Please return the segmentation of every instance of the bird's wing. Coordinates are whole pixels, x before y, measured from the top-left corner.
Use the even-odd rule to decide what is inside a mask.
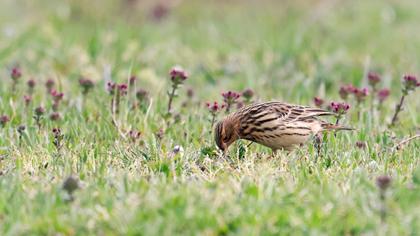
[[[239,118],[239,132],[240,136],[246,139],[252,140],[253,136],[258,133],[263,134],[263,133],[273,131],[279,128],[279,127],[287,115],[288,111],[280,106],[275,106],[271,103],[257,103],[259,104],[254,104],[238,111],[235,116]]]
[[[333,116],[337,114],[323,109],[313,107],[296,105],[279,102],[266,102],[264,103],[256,103],[241,109],[237,112],[244,122],[245,120],[253,122],[269,115],[269,117],[275,116],[281,121],[287,121],[304,120],[310,118],[321,116]]]
[[[267,103],[259,103],[253,104],[249,106],[239,110],[237,113],[243,123],[251,123],[255,124],[256,123],[257,125],[267,119],[284,119],[288,114],[288,110],[284,107],[280,105],[282,103],[269,102],[265,102]]]

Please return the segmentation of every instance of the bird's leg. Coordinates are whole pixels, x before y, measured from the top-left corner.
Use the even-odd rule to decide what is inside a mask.
[[[317,161],[317,160],[321,155],[322,143],[322,139],[323,137],[321,132],[319,132],[315,135],[314,140],[314,145],[317,150],[317,154],[315,160],[316,163]]]

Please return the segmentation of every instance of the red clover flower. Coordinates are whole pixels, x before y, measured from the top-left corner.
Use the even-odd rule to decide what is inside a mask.
[[[179,67],[175,66],[177,67],[173,67],[170,72],[170,78],[172,82],[176,84],[180,84],[188,78],[188,76],[187,72],[180,67]]]
[[[12,90],[13,91],[17,90],[16,89],[17,84],[22,75],[22,73],[19,67],[15,67],[13,68],[12,69],[10,74],[12,81],[13,79]]]
[[[330,106],[332,110],[336,113],[340,115],[346,114],[350,107],[350,105],[346,103],[332,102],[331,102]]]
[[[47,89],[48,93],[51,93],[53,88],[54,88],[55,84],[54,80],[50,79],[48,79],[45,84],[45,85]]]
[[[131,75],[133,76],[130,76],[129,81],[130,88],[134,87],[135,84],[137,80],[137,77],[135,75]]]
[[[215,102],[212,103],[208,102],[206,104],[207,108],[210,113],[212,117],[211,122],[211,127],[213,127],[214,123],[215,123],[216,117],[219,112],[225,108],[225,104],[220,104],[215,101]]]
[[[45,112],[45,110],[42,106],[38,106],[40,107],[35,108],[35,114],[33,118],[34,118],[39,129],[41,129],[41,121]]]
[[[140,138],[141,134],[141,132],[139,131],[134,130],[130,130],[129,133],[129,137],[132,142],[134,142]]]
[[[52,90],[51,93],[51,95],[53,100],[53,104],[52,109],[55,111],[57,111],[61,100],[63,99],[64,94],[61,92],[57,92],[56,90]]]
[[[212,103],[208,102],[207,101],[206,105],[211,114],[216,114],[222,110],[225,106],[225,104],[218,104],[216,101]]]
[[[367,88],[363,88],[361,89],[355,88],[353,92],[354,95],[358,104],[359,104],[365,101],[369,93]]]
[[[111,81],[107,83],[107,89],[111,96],[112,95],[113,96],[111,100],[111,112],[114,113],[119,113],[119,106],[121,98],[122,97],[126,95],[127,95],[127,91],[128,87],[127,84],[123,83],[121,84],[117,84]],[[114,96],[115,94],[115,98]]]
[[[416,89],[416,88],[420,86],[420,82],[418,81],[417,80],[416,76],[412,75],[405,75],[403,78],[403,82],[404,86],[403,91],[404,94],[409,94],[407,93]]]
[[[123,96],[127,94],[127,90],[128,88],[127,84],[122,83],[124,84],[119,84],[117,87],[117,92],[122,96]]]
[[[54,112],[50,114],[50,120],[55,121],[59,120],[61,118],[60,113],[56,112]]]
[[[6,125],[10,120],[9,116],[5,115],[1,115],[3,116],[0,116],[0,126],[4,128]]]
[[[22,72],[20,68],[18,67],[14,67],[13,69],[12,67],[11,73],[11,75],[10,73],[12,79],[16,82],[21,78],[22,74]]]
[[[406,97],[410,91],[414,91],[416,88],[420,86],[420,82],[418,81],[416,76],[412,75],[405,75],[403,78],[403,82],[402,95],[399,103],[397,104],[396,109],[391,122],[390,126],[393,126],[396,122],[397,121],[399,112],[402,110],[403,104],[405,99],[405,95]]]
[[[223,100],[226,104],[226,112],[229,112],[232,105],[238,102],[238,100],[241,96],[240,94],[232,91],[230,91],[222,93],[223,99]]]
[[[357,141],[356,143],[356,147],[360,149],[365,149],[366,147],[366,142],[362,141]]]
[[[32,100],[32,97],[29,95],[24,95],[24,97],[23,98],[26,106],[29,106]]]
[[[169,93],[168,91],[169,99],[168,103],[167,114],[169,115],[171,114],[172,104],[173,100],[176,95],[176,91],[181,84],[187,79],[188,79],[188,75],[187,72],[180,67],[175,66],[170,70],[169,74],[172,84],[172,89]]]
[[[29,94],[33,94],[34,89],[36,85],[36,83],[34,79],[31,79],[27,81],[28,91]]]
[[[331,102],[330,106],[331,110],[337,114],[337,118],[336,123],[337,125],[339,121],[344,114],[346,114],[350,107],[350,105],[346,103],[332,102]]]
[[[339,94],[342,99],[345,100],[348,98],[349,94],[353,93],[355,90],[354,86],[350,84],[349,85],[345,85],[340,87]]]
[[[323,99],[318,97],[314,97],[313,100],[313,101],[315,105],[315,106],[320,107],[322,107],[323,103],[324,105],[324,101]]]
[[[84,95],[88,94],[90,90],[94,87],[94,85],[93,81],[87,78],[80,78],[79,81],[79,85],[81,86],[82,90],[82,94]]]
[[[243,98],[244,98],[246,103],[250,103],[252,98],[253,98],[254,94],[254,91],[253,90],[248,88],[249,89],[245,89],[242,93]]]
[[[388,98],[390,94],[390,90],[386,88],[379,90],[377,94],[378,96],[379,102],[382,103]]]
[[[381,77],[377,73],[373,72],[369,72],[368,75],[368,79],[369,85],[374,89],[372,90],[376,90],[376,88],[377,84],[381,81]]]

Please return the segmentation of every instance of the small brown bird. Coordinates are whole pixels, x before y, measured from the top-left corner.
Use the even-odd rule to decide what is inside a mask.
[[[282,149],[290,151],[295,147],[305,143],[311,136],[320,134],[322,131],[331,130],[353,130],[339,125],[332,124],[318,118],[321,116],[335,116],[336,114],[332,112],[318,108],[283,103],[274,101],[272,102],[258,103],[247,106],[229,115],[215,125],[215,141],[219,149],[225,152],[232,143],[239,139],[243,139],[258,143],[268,147],[275,151]]]

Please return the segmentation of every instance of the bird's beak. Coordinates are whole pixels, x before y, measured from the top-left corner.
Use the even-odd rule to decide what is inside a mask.
[[[227,157],[228,149],[228,145],[227,147],[226,143],[223,143],[222,145],[223,147],[223,151],[222,149],[223,153],[223,157]]]

